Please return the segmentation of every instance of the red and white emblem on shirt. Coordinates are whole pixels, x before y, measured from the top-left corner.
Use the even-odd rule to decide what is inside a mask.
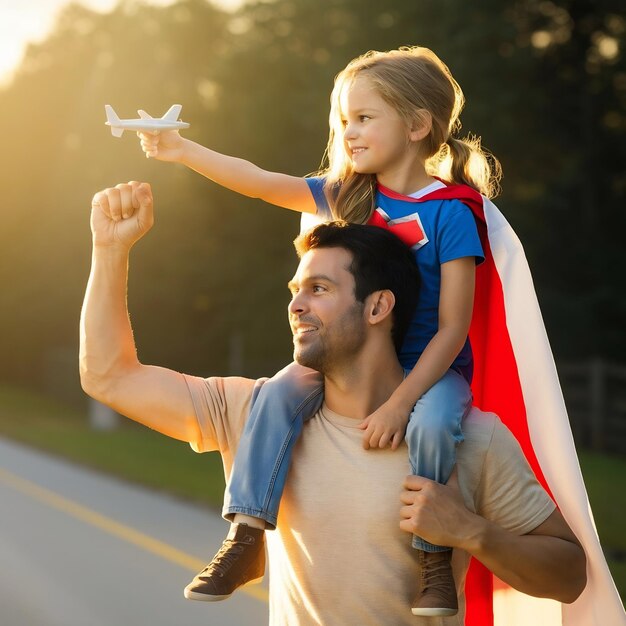
[[[418,213],[417,212],[393,220],[384,210],[379,207],[374,212],[368,222],[368,224],[388,229],[410,247],[415,250],[419,249],[429,241],[426,235]]]

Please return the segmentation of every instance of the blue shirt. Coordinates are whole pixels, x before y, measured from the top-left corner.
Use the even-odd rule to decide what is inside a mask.
[[[412,369],[425,348],[438,330],[438,315],[441,280],[441,264],[463,257],[475,257],[477,264],[485,260],[474,217],[468,206],[458,200],[427,200],[401,195],[378,186],[375,200],[376,210],[391,225],[400,225],[412,239],[412,245],[421,277],[421,285],[417,308],[399,354],[399,359],[403,367]],[[316,203],[318,217],[323,220],[334,219],[323,191],[324,177],[312,177],[306,179]],[[471,346],[468,339],[451,366],[471,381],[472,359]]]

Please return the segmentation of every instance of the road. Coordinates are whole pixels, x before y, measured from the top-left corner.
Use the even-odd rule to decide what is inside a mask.
[[[228,527],[218,515],[168,496],[143,489],[46,455],[0,438],[0,626],[189,626],[204,625],[237,626],[262,625],[268,623],[267,590],[265,586],[246,587],[224,603],[189,602],[183,598],[182,589],[220,545]]]

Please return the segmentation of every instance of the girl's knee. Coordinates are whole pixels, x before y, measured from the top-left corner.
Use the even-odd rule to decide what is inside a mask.
[[[427,442],[432,446],[434,442],[447,440],[451,437],[456,437],[459,427],[460,419],[456,416],[433,412],[429,414],[422,414],[418,416],[413,415],[409,421],[407,428],[406,439],[414,441],[420,441]]]

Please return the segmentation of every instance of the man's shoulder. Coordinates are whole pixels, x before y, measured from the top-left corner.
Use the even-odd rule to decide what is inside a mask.
[[[185,375],[185,380],[188,386],[192,400],[201,435],[201,441],[192,443],[192,447],[198,451],[221,449],[222,451],[227,440],[232,447],[232,443],[238,441],[253,400],[263,384],[268,379],[253,379],[241,377],[220,377],[216,376],[207,378]]]
[[[256,386],[260,386],[266,379],[254,379],[236,376],[230,376],[226,377],[218,376],[203,377],[188,375],[184,376],[192,395],[201,395],[213,398],[216,403],[222,403],[230,401],[234,402],[239,401],[249,402]]]
[[[489,445],[496,429],[505,428],[500,419],[495,413],[483,411],[473,405],[463,421],[463,429],[466,440],[469,439],[478,443]]]
[[[463,422],[464,443],[460,450],[465,446],[470,449],[473,455],[478,454],[482,457],[494,450],[498,453],[513,454],[518,453],[523,456],[521,449],[514,435],[495,413],[481,410],[473,405]]]
[[[537,480],[517,440],[513,434],[497,415],[473,407],[464,421],[465,440],[459,448],[459,484],[467,503],[471,502],[474,511],[486,518],[496,522],[506,529],[517,534],[525,534],[543,522],[554,511],[554,504]]]
[[[496,451],[505,451],[508,453],[519,453],[523,457],[524,455],[517,440],[509,428],[503,423],[498,415],[492,412],[482,411],[476,407],[472,407],[465,419],[463,430],[466,440],[470,440],[476,445],[481,446],[487,452],[491,449],[496,449]]]
[[[459,483],[467,505],[474,504],[474,497],[483,478],[483,473],[490,457],[489,453],[494,444],[494,441],[499,439],[503,431],[508,432],[506,427],[495,413],[483,411],[473,406],[463,421],[462,427],[464,436],[464,440],[458,449],[457,460],[459,471]]]

